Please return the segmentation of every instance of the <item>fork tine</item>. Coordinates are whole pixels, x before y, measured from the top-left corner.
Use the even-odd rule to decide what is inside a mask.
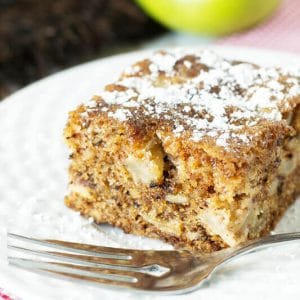
[[[104,257],[110,258],[123,259],[131,259],[134,252],[139,250],[133,250],[117,248],[108,247],[91,245],[62,241],[49,239],[45,240],[27,237],[11,233],[8,233],[8,238],[18,240],[35,244],[54,248],[63,250],[67,250],[78,253],[83,254],[87,254]]]
[[[11,241],[20,241],[35,244],[40,246],[63,250],[75,253],[82,254],[81,258],[87,258],[87,261],[91,255],[99,258],[97,262],[115,265],[127,265],[139,267],[151,265],[160,262],[162,266],[168,267],[172,265],[172,262],[177,262],[178,258],[191,255],[186,251],[160,250],[156,251],[152,250],[147,250],[125,249],[91,245],[68,242],[57,240],[45,240],[27,237],[11,233],[8,233],[8,244]],[[7,245],[10,247],[20,251],[18,247]],[[84,254],[88,255],[90,256],[84,256]],[[73,258],[80,258],[76,256]]]
[[[138,272],[130,272],[113,270],[98,268],[91,268],[82,266],[78,266],[71,264],[57,263],[45,261],[38,261],[15,257],[8,257],[9,263],[14,266],[37,273],[52,275],[54,278],[59,277],[67,279],[74,279],[84,281],[95,284],[106,285],[123,288],[128,288],[137,291],[137,290],[151,292],[166,292],[176,294],[180,294],[186,291],[190,291],[187,289],[183,289],[184,285],[175,284],[174,280],[174,276],[169,276],[167,273],[166,276],[158,277]]]
[[[47,261],[40,261],[26,258],[12,257],[8,257],[9,262],[15,262],[30,266],[33,265],[41,269],[48,268],[48,269],[55,268],[60,269],[58,268],[65,269],[71,269],[75,271],[81,271],[97,276],[98,275],[102,276],[107,275],[116,275],[114,277],[124,277],[123,281],[135,282],[134,278],[137,279],[142,279],[145,275],[137,271],[133,270],[111,269],[99,267],[91,267],[84,265],[80,265],[64,263]]]
[[[115,268],[126,267],[143,267],[145,264],[139,264],[141,265],[134,264],[129,260],[116,259],[97,257],[85,255],[81,255],[63,252],[47,251],[34,249],[30,249],[22,247],[12,245],[8,244],[8,249],[9,249],[27,254],[30,254],[62,261],[67,261],[75,263],[83,263],[90,266],[100,266],[100,265],[111,268],[111,269]]]
[[[54,275],[60,275],[66,278],[83,280],[96,283],[112,285],[123,287],[135,287],[135,283],[142,279],[145,274],[132,272],[132,273],[124,271],[120,271],[98,268],[91,268],[80,266],[73,265],[69,264],[64,264],[42,261],[37,261],[29,259],[20,258],[14,257],[8,257],[9,263],[17,267],[31,271],[41,273],[46,273]]]

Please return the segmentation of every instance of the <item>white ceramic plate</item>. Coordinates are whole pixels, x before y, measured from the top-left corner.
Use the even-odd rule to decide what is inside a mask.
[[[89,222],[64,206],[63,199],[66,192],[67,178],[68,152],[62,141],[62,132],[67,116],[67,112],[83,101],[88,99],[99,91],[103,85],[115,79],[123,68],[136,60],[146,56],[148,51],[126,54],[99,60],[70,69],[35,83],[16,93],[0,103],[0,276],[0,286],[23,299],[103,299],[150,299],[154,298],[165,299],[169,297],[161,295],[132,294],[127,291],[113,291],[109,289],[88,286],[81,283],[59,280],[21,270],[7,265],[6,258],[6,231],[35,236],[114,246],[141,248],[170,249],[172,247],[161,242],[125,234],[118,230],[104,225],[99,232]],[[221,269],[199,290],[186,296],[172,296],[172,299],[241,299],[252,299],[283,298],[296,299],[300,294],[300,251],[299,242],[294,242],[240,258]],[[265,64],[295,65],[300,67],[300,57],[287,54],[250,49],[217,47],[215,50],[225,56]],[[300,200],[290,209],[275,231],[279,232],[300,231]]]

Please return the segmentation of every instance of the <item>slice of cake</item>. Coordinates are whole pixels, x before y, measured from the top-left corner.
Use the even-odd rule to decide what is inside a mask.
[[[65,132],[65,139],[71,151],[70,180],[70,191],[65,200],[67,206],[93,218],[98,223],[108,223],[122,228],[125,232],[164,239],[177,247],[208,252],[216,250],[267,234],[271,231],[289,205],[293,202],[300,190],[300,72],[259,66],[244,62],[226,60],[209,51],[183,51],[175,50],[171,52],[160,51],[128,68],[115,83],[107,85],[101,94],[70,113]]]

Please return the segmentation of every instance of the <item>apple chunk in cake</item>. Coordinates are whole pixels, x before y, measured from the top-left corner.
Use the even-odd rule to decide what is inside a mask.
[[[244,62],[226,60],[209,51],[175,51],[171,52],[160,51],[126,69],[115,83],[109,84],[99,95],[70,113],[65,132],[65,140],[71,150],[70,179],[70,191],[65,200],[66,205],[94,219],[97,223],[108,223],[121,228],[126,232],[163,239],[179,247],[210,252],[267,234],[271,231],[289,205],[293,202],[300,191],[300,72],[270,67],[263,67]]]

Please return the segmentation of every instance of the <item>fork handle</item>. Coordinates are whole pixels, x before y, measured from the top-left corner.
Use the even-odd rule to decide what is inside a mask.
[[[261,250],[268,247],[285,242],[300,240],[300,232],[290,232],[292,233],[288,233],[271,235],[254,240],[249,241],[238,246],[232,251],[232,255],[229,256],[228,259],[238,256],[257,251],[257,250]]]

